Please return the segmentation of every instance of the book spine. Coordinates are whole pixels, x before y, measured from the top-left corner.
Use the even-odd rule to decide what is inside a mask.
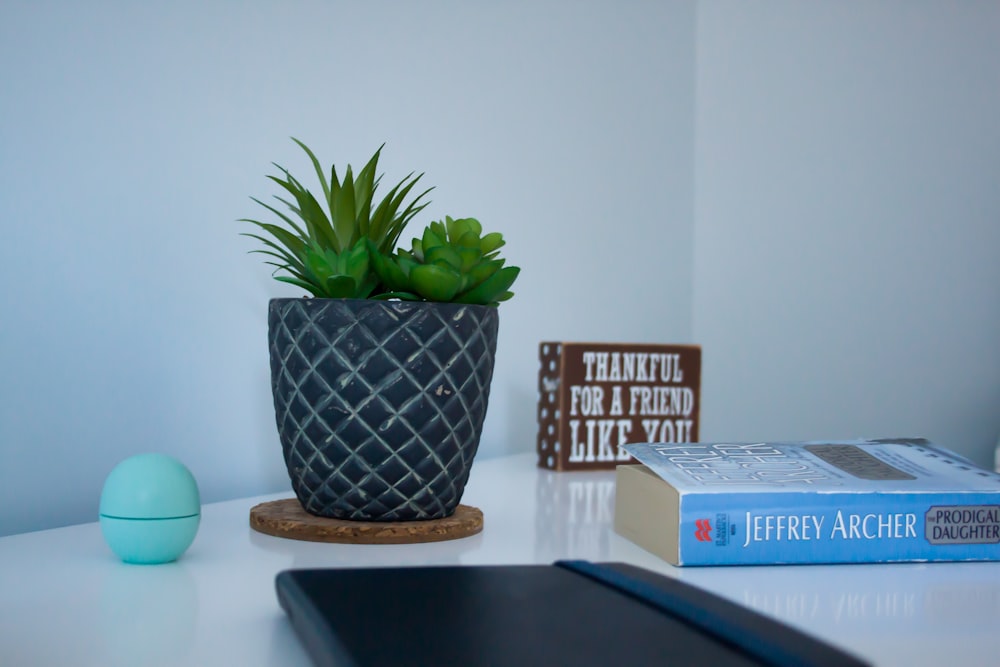
[[[978,493],[764,493],[756,494],[685,494],[680,498],[679,555],[680,565],[717,565],[989,560],[1000,560],[1000,509],[996,494]]]

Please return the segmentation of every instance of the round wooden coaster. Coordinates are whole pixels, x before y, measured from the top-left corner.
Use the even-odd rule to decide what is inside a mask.
[[[320,517],[307,513],[296,498],[290,498],[258,504],[250,510],[250,526],[259,532],[278,537],[308,541],[356,544],[404,544],[443,541],[467,537],[481,532],[483,525],[483,513],[477,508],[460,504],[453,515],[442,519],[392,522],[369,522]]]

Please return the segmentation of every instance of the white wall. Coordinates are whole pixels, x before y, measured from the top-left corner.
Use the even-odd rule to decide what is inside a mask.
[[[6,2],[0,5],[0,278],[4,285],[0,326],[0,535],[94,519],[102,479],[118,460],[141,451],[167,451],[192,467],[207,501],[287,489],[267,386],[266,299],[296,292],[272,281],[235,219],[258,213],[248,196],[267,196],[272,159],[308,176],[310,170],[288,135],[310,142],[324,161],[362,163],[383,140],[386,183],[417,169],[436,190],[422,222],[445,215],[474,215],[507,235],[509,259],[523,268],[514,300],[501,306],[500,354],[481,453],[484,457],[533,449],[537,343],[543,339],[694,342],[704,345],[702,438],[735,440],[914,434],[932,437],[986,464],[1000,428],[1000,128],[1000,5],[990,2],[600,2],[283,2]]]
[[[1000,68],[1000,4],[993,2],[700,2],[698,8],[694,309],[694,338],[704,345],[703,439],[802,439],[832,437],[918,435],[935,439],[984,464],[992,464],[992,450],[1000,430]]]
[[[275,160],[308,179],[312,171],[288,136],[309,142],[324,163],[361,165],[382,142],[386,184],[416,169],[437,190],[419,225],[444,215],[473,215],[507,236],[507,257],[523,269],[514,300],[502,305],[499,359],[481,452],[486,457],[533,449],[537,345],[540,340],[691,340],[695,2],[404,2],[94,2],[4,2],[0,7],[0,281],[4,284],[0,325],[0,535],[95,519],[103,476],[121,459],[141,451],[162,451],[178,457],[194,471],[205,502],[289,488],[273,423],[266,353],[266,299],[297,292],[272,280],[236,218],[260,214],[248,198],[277,192],[264,177]]]

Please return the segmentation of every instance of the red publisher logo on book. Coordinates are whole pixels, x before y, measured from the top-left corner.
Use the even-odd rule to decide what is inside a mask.
[[[711,541],[712,526],[708,519],[699,519],[695,521],[696,527],[695,535],[697,540],[701,542],[706,542]]]

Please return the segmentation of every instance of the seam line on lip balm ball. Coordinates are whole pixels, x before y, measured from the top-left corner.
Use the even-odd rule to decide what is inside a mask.
[[[128,517],[104,514],[100,514],[101,517],[113,519],[135,521],[157,521],[198,517],[200,514],[194,514],[179,516],[157,517]]]

